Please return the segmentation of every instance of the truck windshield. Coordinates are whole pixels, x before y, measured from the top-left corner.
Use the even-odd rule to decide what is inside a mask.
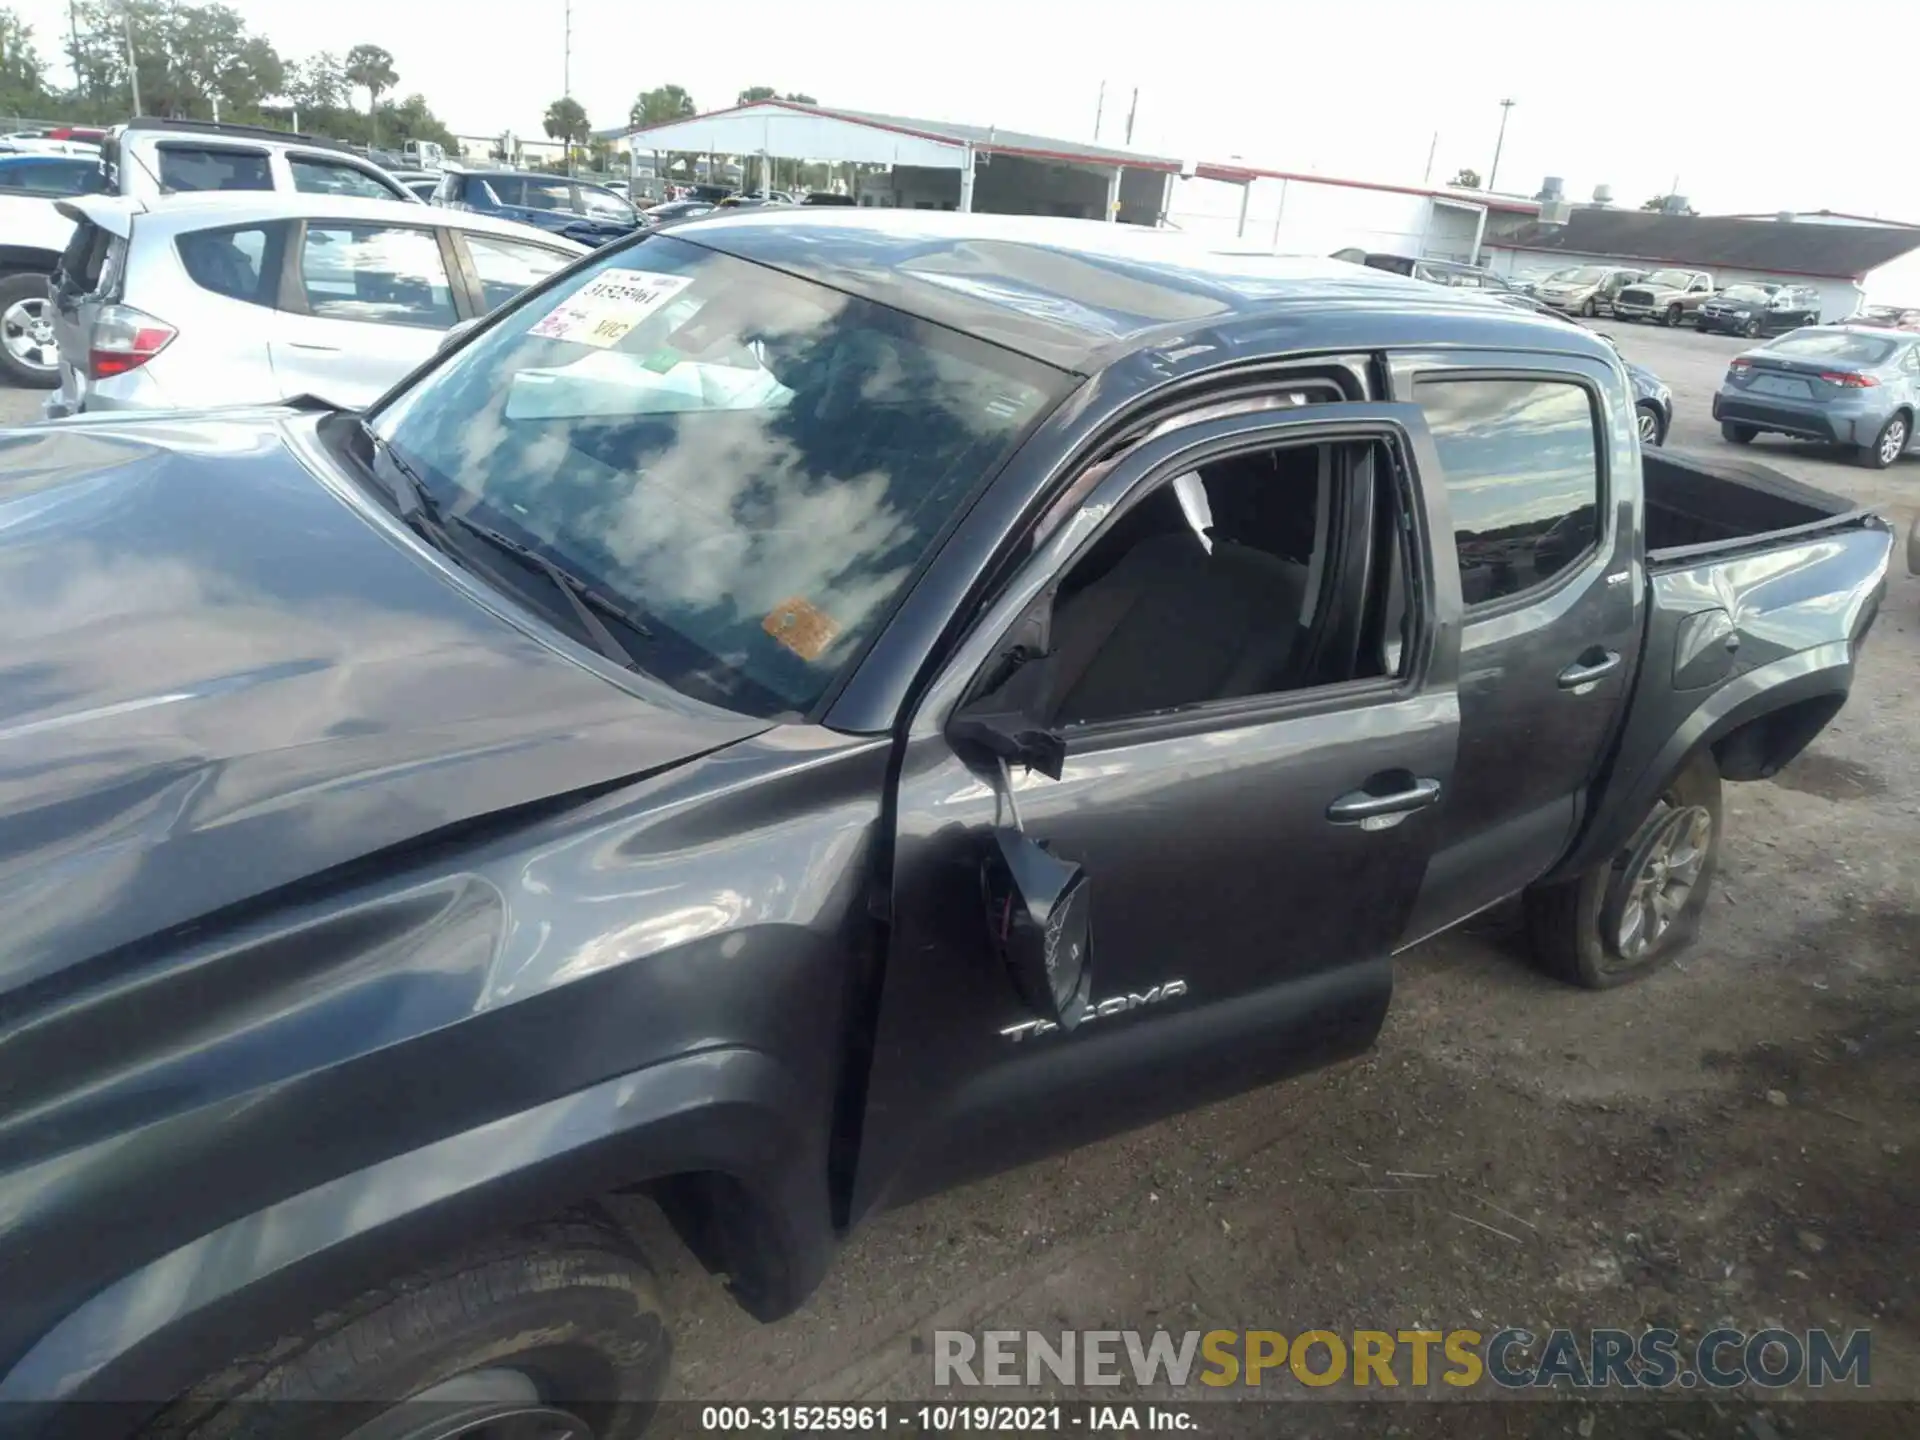
[[[631,648],[640,669],[698,698],[761,717],[811,713],[856,658],[948,526],[1037,420],[1073,383],[1065,373],[890,309],[659,234],[619,248],[532,295],[379,409],[370,422],[442,511],[483,523],[535,549],[645,620]]]
[[[1686,288],[1694,278],[1693,272],[1678,270],[1659,270],[1651,274],[1643,283],[1651,287]]]

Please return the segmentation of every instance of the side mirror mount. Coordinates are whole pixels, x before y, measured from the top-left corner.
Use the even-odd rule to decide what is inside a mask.
[[[436,354],[443,353],[459,344],[473,329],[479,325],[484,317],[475,316],[460,320],[445,332],[436,348]]]

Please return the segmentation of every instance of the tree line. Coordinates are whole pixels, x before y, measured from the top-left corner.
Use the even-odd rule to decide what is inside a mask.
[[[230,5],[179,0],[73,0],[67,34],[40,37],[11,10],[0,5],[0,115],[78,124],[109,125],[136,113],[159,117],[276,125],[363,145],[397,148],[409,138],[437,142],[454,151],[458,142],[418,92],[399,97],[400,78],[393,55],[374,43],[292,59],[281,55],[267,36],[253,32]],[[607,145],[594,142],[592,121],[578,100],[566,95],[547,106],[542,127],[551,139],[588,151],[597,165],[605,166]],[[665,84],[638,93],[625,119],[635,128],[698,114],[694,97],[682,85]],[[808,105],[818,103],[812,95],[753,85],[738,92],[736,105],[777,98]],[[56,83],[48,52],[58,52],[72,83]],[[506,158],[503,136],[494,158]]]
[[[376,44],[355,45],[343,55],[325,51],[302,58],[284,58],[265,35],[253,33],[239,14],[224,3],[195,4],[174,0],[73,0],[67,33],[43,40],[11,10],[0,7],[0,114],[78,124],[109,125],[134,114],[288,127],[349,142],[395,148],[408,139],[432,140],[452,148],[455,139],[418,92],[396,99],[400,79],[392,54]],[[72,83],[56,84],[42,43],[66,60]]]

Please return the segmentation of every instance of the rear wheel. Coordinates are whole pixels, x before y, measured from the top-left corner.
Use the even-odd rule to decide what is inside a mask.
[[[651,1273],[611,1232],[586,1223],[551,1227],[484,1246],[453,1262],[368,1294],[208,1377],[165,1410],[145,1433],[149,1440],[477,1440],[616,1440],[640,1433],[664,1384],[670,1348]]]
[[[1911,436],[1911,420],[1902,412],[1894,415],[1886,422],[1873,443],[1859,451],[1860,462],[1869,468],[1886,469],[1893,465],[1903,454]]]
[[[52,328],[52,310],[47,276],[37,274],[17,274],[0,279],[0,375],[16,386],[48,390],[58,385],[58,351]]]
[[[1721,780],[1710,752],[1702,751],[1675,776],[1633,836],[1615,856],[1573,879],[1527,890],[1523,902],[1533,958],[1546,973],[1582,988],[1607,989],[1641,978],[1692,943],[1711,890],[1721,835]]]
[[[1752,442],[1758,433],[1754,427],[1728,422],[1722,422],[1721,427],[1723,438],[1732,443],[1744,445]]]

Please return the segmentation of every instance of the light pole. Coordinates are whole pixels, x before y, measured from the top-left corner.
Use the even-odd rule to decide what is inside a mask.
[[[129,67],[133,112],[136,117],[143,113],[140,97],[136,58],[131,30],[131,4],[123,3],[121,9],[123,24],[123,31]]]
[[[563,96],[570,98],[571,12],[571,0],[565,0],[564,9],[563,90]],[[570,128],[563,138],[566,148],[568,177],[575,175],[574,145]]]
[[[1499,103],[1502,109],[1502,115],[1492,164],[1487,181],[1486,189],[1489,194],[1495,193],[1498,167],[1509,112],[1516,102],[1510,98],[1504,98]]]

